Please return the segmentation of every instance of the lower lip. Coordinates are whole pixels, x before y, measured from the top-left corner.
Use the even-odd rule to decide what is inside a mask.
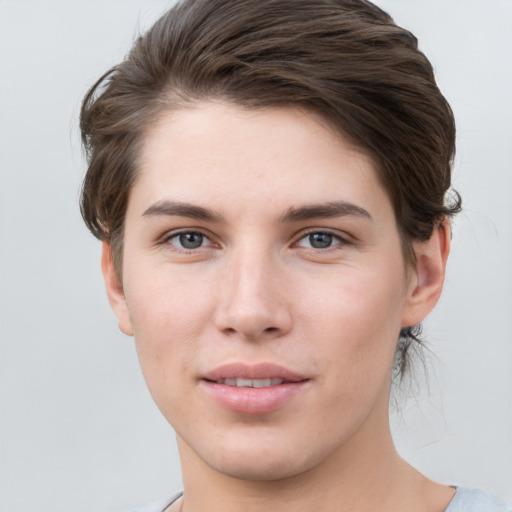
[[[274,411],[286,405],[305,385],[309,381],[291,382],[273,386],[260,388],[241,387],[231,386],[210,381],[202,380],[201,385],[212,398],[225,408],[234,412],[248,414],[262,414]]]

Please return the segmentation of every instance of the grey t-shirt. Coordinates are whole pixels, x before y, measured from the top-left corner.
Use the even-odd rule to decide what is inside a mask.
[[[474,490],[458,487],[455,495],[445,512],[512,512],[512,504],[508,504],[498,498],[479,490]],[[181,496],[181,492],[171,497],[131,511],[132,512],[163,512],[170,504]]]
[[[445,511],[446,512],[512,512],[512,504],[508,504],[501,500],[480,490],[473,489],[473,490],[458,487],[454,497]]]

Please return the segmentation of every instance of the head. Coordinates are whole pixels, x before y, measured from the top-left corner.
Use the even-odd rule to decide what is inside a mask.
[[[94,235],[108,244],[117,277],[122,286],[126,217],[131,192],[138,182],[154,127],[164,125],[168,117],[216,103],[259,115],[271,112],[294,111],[309,116],[371,163],[375,176],[390,202],[400,246],[400,252],[405,272],[414,272],[417,264],[415,245],[425,242],[460,209],[460,199],[456,193],[449,197],[455,133],[452,111],[436,85],[431,64],[418,49],[417,40],[411,33],[397,26],[387,13],[365,0],[320,0],[313,3],[303,0],[191,0],[179,3],[157,21],[149,31],[137,39],[127,58],[102,76],[84,98],[81,115],[81,130],[89,165],[82,192],[81,210],[86,223]],[[398,358],[400,372],[404,369],[409,341],[414,338],[416,326],[407,325],[402,329]]]
[[[436,85],[431,64],[418,49],[417,40],[411,33],[395,24],[389,15],[369,2],[358,0],[308,2],[300,0],[268,0],[263,2],[214,0],[181,2],[159,19],[147,33],[138,38],[127,58],[100,78],[84,99],[81,115],[82,138],[89,160],[89,169],[83,185],[81,208],[86,224],[95,236],[110,243],[117,272],[121,279],[124,221],[130,190],[137,178],[141,145],[145,135],[160,116],[202,100],[220,99],[248,109],[288,106],[305,108],[318,114],[333,128],[373,158],[383,185],[393,205],[406,265],[414,266],[415,258],[412,241],[428,240],[437,224],[460,210],[460,199],[456,193],[448,197],[455,144],[455,126],[451,109]],[[405,352],[418,330],[417,325],[403,331],[399,366],[403,372],[406,361]]]

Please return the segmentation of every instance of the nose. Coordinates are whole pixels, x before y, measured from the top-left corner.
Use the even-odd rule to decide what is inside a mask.
[[[261,251],[257,252],[250,249],[234,256],[226,267],[223,281],[219,289],[219,300],[215,318],[216,327],[225,334],[252,341],[273,339],[286,335],[292,328],[292,317],[289,302],[286,297],[282,270],[277,262],[273,260],[270,254],[265,254]]]

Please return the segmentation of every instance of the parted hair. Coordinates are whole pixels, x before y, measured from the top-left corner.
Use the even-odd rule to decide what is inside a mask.
[[[452,110],[437,86],[431,64],[419,48],[415,35],[397,25],[387,13],[365,0],[183,0],[167,11],[148,31],[137,38],[127,57],[104,74],[86,94],[81,109],[80,128],[88,165],[81,196],[81,212],[87,226],[96,237],[111,243],[116,270],[121,277],[124,220],[130,191],[137,177],[141,144],[148,130],[162,114],[204,100],[222,100],[250,109],[289,106],[308,109],[320,115],[336,130],[373,158],[380,179],[392,202],[406,264],[414,266],[415,260],[412,242],[428,240],[437,224],[461,210],[460,196],[451,189],[451,172],[455,149],[455,125]],[[411,341],[418,338],[419,325],[402,331],[397,358],[398,375],[402,374],[407,362],[406,353]]]

